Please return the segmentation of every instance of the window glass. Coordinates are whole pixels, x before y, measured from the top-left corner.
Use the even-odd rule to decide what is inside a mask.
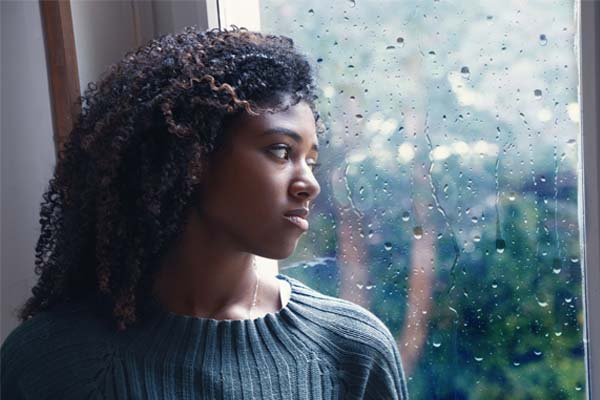
[[[575,10],[574,1],[367,1],[263,0],[260,5],[262,30],[291,36],[317,68],[320,91],[318,105],[327,129],[320,138],[322,168],[316,173],[323,189],[310,214],[311,227],[292,257],[280,264],[280,272],[299,278],[320,291],[364,305],[384,321],[397,339],[413,398],[494,399],[582,399],[585,395],[581,252],[578,201],[578,147],[580,140]]]

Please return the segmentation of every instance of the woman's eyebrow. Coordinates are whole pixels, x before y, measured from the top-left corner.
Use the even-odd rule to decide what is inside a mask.
[[[271,128],[264,131],[264,135],[269,135],[274,134],[285,135],[290,137],[295,141],[298,143],[302,143],[303,141],[302,136],[296,132],[287,128],[279,127],[275,128]],[[313,150],[317,152],[319,151],[318,146],[317,144],[313,144],[311,148]]]

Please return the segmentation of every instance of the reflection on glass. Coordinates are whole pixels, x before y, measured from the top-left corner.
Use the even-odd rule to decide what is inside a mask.
[[[303,238],[295,255],[280,266],[283,273],[298,277],[319,290],[366,306],[383,320],[397,338],[413,398],[525,399],[529,398],[582,399],[585,394],[585,377],[577,179],[579,131],[578,74],[575,52],[576,33],[573,1],[443,2],[340,1],[336,2],[267,0],[261,2],[262,30],[291,36],[317,66],[321,91],[319,107],[328,129],[320,139],[323,166],[318,176],[323,192],[314,207],[310,232]]]

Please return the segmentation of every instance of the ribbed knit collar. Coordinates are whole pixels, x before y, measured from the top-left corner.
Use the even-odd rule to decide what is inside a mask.
[[[290,309],[297,300],[299,286],[301,282],[282,274],[278,274],[276,278],[286,281],[290,284],[291,288],[290,298],[284,307],[278,311],[269,313],[261,317],[250,319],[220,320],[209,318],[196,317],[174,313],[166,309],[162,304],[157,301],[153,302],[151,306],[152,312],[151,320],[161,320],[161,324],[165,324],[173,326],[182,326],[197,325],[198,327],[207,325],[213,328],[233,327],[246,326],[250,324],[256,325],[257,323],[274,322],[279,322],[292,311]]]

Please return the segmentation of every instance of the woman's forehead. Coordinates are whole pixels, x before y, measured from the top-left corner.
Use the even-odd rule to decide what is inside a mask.
[[[275,112],[265,112],[258,116],[243,115],[232,127],[233,133],[251,136],[254,139],[268,135],[278,133],[287,133],[291,136],[298,135],[303,141],[307,140],[317,144],[316,125],[313,112],[310,106],[305,102],[300,102],[281,111]]]

